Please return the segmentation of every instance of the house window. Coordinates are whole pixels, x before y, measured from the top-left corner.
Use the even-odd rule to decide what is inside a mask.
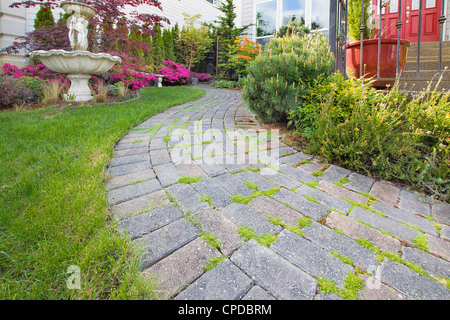
[[[269,1],[261,2],[256,4],[256,38],[258,43],[263,44],[267,43],[275,32],[277,28],[277,0],[273,0]]]
[[[411,9],[414,10],[419,10],[420,2],[420,0],[413,0],[411,5]]]
[[[391,0],[390,3],[390,13],[397,13],[398,11],[398,0]]]
[[[208,2],[215,5],[219,6],[221,4],[221,0],[205,0]]]
[[[276,31],[293,19],[302,20],[312,30],[316,30],[328,36],[329,22],[329,0],[255,0],[254,9],[254,19],[256,27],[255,34],[256,42],[263,44],[267,43]]]
[[[311,15],[311,30],[316,30],[328,36],[329,24],[329,0],[312,0]]]
[[[301,20],[305,21],[306,15],[306,0],[294,0],[288,1],[284,0],[282,8],[283,12],[282,25],[286,25],[289,21],[296,19],[297,20]]]
[[[427,10],[429,8],[435,8],[436,6],[436,0],[427,0],[426,2],[426,6]]]

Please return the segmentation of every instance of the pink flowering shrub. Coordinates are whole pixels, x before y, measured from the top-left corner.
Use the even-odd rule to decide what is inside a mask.
[[[38,64],[34,65],[30,64],[23,68],[19,68],[16,66],[5,63],[2,68],[2,76],[10,76],[14,78],[21,78],[26,76],[31,77],[37,77],[43,80],[54,80],[60,78],[61,75],[52,71],[42,64]]]
[[[198,78],[199,81],[206,81],[210,80],[211,76],[210,75],[205,73],[201,73],[191,72],[191,76],[194,77]]]
[[[98,94],[99,92],[98,87],[99,89],[99,86],[103,85],[102,81],[98,78],[94,76],[93,75],[89,81],[89,85],[93,92],[93,93]]]
[[[27,82],[31,82],[29,78],[36,78],[41,80],[47,83],[51,83],[56,81],[60,83],[62,88],[66,88],[67,89],[70,85],[70,80],[68,79],[66,74],[60,74],[52,71],[43,64],[38,64],[34,65],[30,64],[22,68],[5,63],[2,68],[2,76],[11,77],[17,79],[27,79]]]
[[[111,80],[118,82],[123,82],[129,89],[133,90],[138,90],[144,87],[152,86],[157,77],[153,75],[144,74],[143,72],[139,72],[124,70],[123,72],[114,74],[111,76]]]
[[[190,72],[187,68],[180,64],[178,64],[170,60],[166,60],[162,62],[166,67],[161,67],[159,71],[160,74],[164,75],[163,82],[167,84],[177,85],[181,84],[185,84],[189,82],[190,78]]]
[[[159,68],[158,74],[162,74],[164,76],[163,81],[166,85],[180,85],[189,83],[191,77],[197,77],[201,81],[206,81],[210,79],[210,75],[201,73],[190,72],[187,68],[182,65],[166,59],[163,63],[166,66]],[[121,72],[113,74],[110,79],[114,82],[122,82],[132,90],[138,90],[144,87],[152,86],[157,78],[154,74],[149,75],[145,73],[128,70],[125,69]]]

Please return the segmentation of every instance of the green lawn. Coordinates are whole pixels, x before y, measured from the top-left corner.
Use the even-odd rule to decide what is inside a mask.
[[[114,146],[126,133],[149,117],[175,105],[200,98],[206,91],[187,87],[143,88],[141,99],[117,105],[78,106],[21,112],[0,112],[0,299],[122,299],[155,298],[151,283],[140,276],[137,268],[136,255],[130,241],[118,233],[110,216],[106,194],[107,166],[113,154]],[[66,270],[72,265],[78,265],[81,271],[81,289],[68,289],[66,283],[70,275]]]

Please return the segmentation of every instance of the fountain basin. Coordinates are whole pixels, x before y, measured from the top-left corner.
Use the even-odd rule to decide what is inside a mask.
[[[73,2],[67,1],[60,4],[64,11],[70,14],[76,14],[76,15],[84,17],[88,19],[94,17],[97,12],[97,10],[93,7],[85,4],[81,2]]]
[[[92,75],[96,75],[104,73],[110,70],[116,64],[121,63],[122,59],[119,57],[104,53],[93,53],[86,51],[74,51],[70,52],[63,50],[50,50],[48,51],[38,50],[31,53],[30,56],[43,63],[46,67],[55,72],[66,74],[71,81],[71,86],[68,93],[74,93],[77,101],[89,101],[93,99],[91,91],[89,87],[88,82]]]
[[[106,72],[112,68],[116,64],[121,63],[121,58],[104,53],[93,53],[86,51],[74,51],[70,52],[63,50],[50,50],[48,51],[39,50],[31,52],[30,56],[40,61],[50,69],[55,72],[69,74],[101,74]]]

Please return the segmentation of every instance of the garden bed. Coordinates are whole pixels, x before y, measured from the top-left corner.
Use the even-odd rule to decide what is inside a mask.
[[[429,90],[417,93],[405,92],[395,89],[390,92],[374,91],[361,81],[352,82],[330,83],[322,88],[318,87],[313,92],[315,99],[323,94],[313,105],[306,105],[290,112],[290,120],[262,124],[264,129],[278,129],[284,143],[324,161],[374,178],[389,181],[402,188],[446,202],[450,201],[450,184],[449,173],[450,156],[449,152],[450,138],[448,116],[450,109],[450,93]],[[310,111],[308,121],[300,121],[306,112],[305,108]]]
[[[303,150],[329,162],[372,177],[395,182],[424,192],[431,197],[448,202],[450,198],[450,115],[450,91],[440,91],[431,86],[418,93],[404,94],[398,86],[387,92],[374,90],[371,82],[366,79],[345,78],[339,73],[333,73],[334,58],[324,37],[317,35],[310,37],[292,36],[279,39],[272,39],[263,52],[248,68],[248,75],[243,87],[243,96],[251,111],[255,113],[261,122],[269,124],[286,122],[286,127],[293,131],[286,131],[284,136],[301,146]]]

